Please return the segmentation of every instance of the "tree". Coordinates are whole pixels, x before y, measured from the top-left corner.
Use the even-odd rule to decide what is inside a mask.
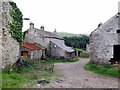
[[[80,37],[75,36],[71,37],[64,37],[65,43],[67,45],[71,47],[78,48],[85,50],[86,48],[86,44],[89,44],[89,36],[83,35]]]

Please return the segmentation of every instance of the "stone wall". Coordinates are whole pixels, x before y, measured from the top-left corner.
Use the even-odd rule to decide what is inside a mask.
[[[80,53],[80,56],[83,57],[89,57],[90,55],[90,53],[88,52],[83,52],[85,53]]]
[[[51,44],[49,47],[50,55],[52,56],[59,57],[57,58],[61,57],[65,57],[66,58],[65,50],[61,48],[55,44],[51,42],[50,44]]]
[[[34,50],[33,53],[33,59],[40,59],[42,55],[42,50]]]
[[[0,0],[0,69],[2,65],[2,12],[1,14],[2,10],[2,2]]]
[[[118,19],[116,14],[115,16],[110,19],[102,25],[96,29],[96,30],[91,33],[90,38],[90,52],[91,52],[90,56],[90,60],[97,63],[102,64],[110,64],[109,60],[113,57],[113,46],[117,44],[118,44],[118,36],[116,32],[117,29],[118,31]]]
[[[2,62],[1,68],[4,68],[6,65],[15,63],[18,58],[19,54],[19,44],[16,40],[16,39],[13,38],[9,32],[10,29],[9,28],[8,22],[11,22],[12,20],[11,16],[9,15],[10,11],[12,8],[8,2],[0,2],[0,9],[2,13],[0,13],[0,19],[1,17],[0,22],[0,50],[2,53],[0,55],[0,59]]]

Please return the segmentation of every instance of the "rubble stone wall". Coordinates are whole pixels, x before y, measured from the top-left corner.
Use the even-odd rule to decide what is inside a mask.
[[[1,1],[0,4],[0,11],[3,13],[0,13],[0,59],[1,63],[0,64],[2,64],[0,68],[4,68],[6,65],[15,63],[17,61],[19,54],[19,44],[16,39],[13,38],[9,32],[10,28],[9,27],[8,22],[11,22],[12,21],[12,17],[10,15],[10,11],[12,8],[7,0],[6,1],[6,2]]]

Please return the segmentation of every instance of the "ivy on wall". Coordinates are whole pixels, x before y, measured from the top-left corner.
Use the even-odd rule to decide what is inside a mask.
[[[9,23],[10,27],[10,32],[13,38],[15,38],[18,42],[22,43],[23,41],[23,35],[22,31],[23,23],[23,17],[22,19],[23,15],[22,12],[20,10],[17,6],[16,3],[12,2],[9,2],[12,7],[12,11],[11,9],[10,14],[13,19],[11,23]]]

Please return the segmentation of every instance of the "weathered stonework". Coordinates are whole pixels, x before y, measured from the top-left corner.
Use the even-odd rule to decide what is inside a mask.
[[[0,62],[0,66],[3,66],[2,65],[2,13],[0,13]],[[2,2],[0,0],[0,12],[2,11]],[[0,67],[0,68],[1,68],[1,67]]]
[[[96,30],[91,33],[90,38],[90,53],[91,51],[90,59],[91,61],[101,64],[110,64],[109,60],[111,59],[109,58],[113,58],[113,46],[118,44],[118,35],[116,31],[116,30],[120,29],[118,27],[118,19],[119,15],[118,14],[116,15],[103,24],[104,25],[99,26]]]
[[[15,63],[18,58],[19,54],[19,44],[16,39],[13,38],[9,32],[10,28],[9,27],[8,22],[11,22],[12,21],[12,17],[9,15],[10,11],[12,8],[9,3],[10,2],[0,2],[0,11],[3,13],[0,13],[0,59],[1,63],[0,64],[2,64],[0,68],[4,68],[6,65]]]

